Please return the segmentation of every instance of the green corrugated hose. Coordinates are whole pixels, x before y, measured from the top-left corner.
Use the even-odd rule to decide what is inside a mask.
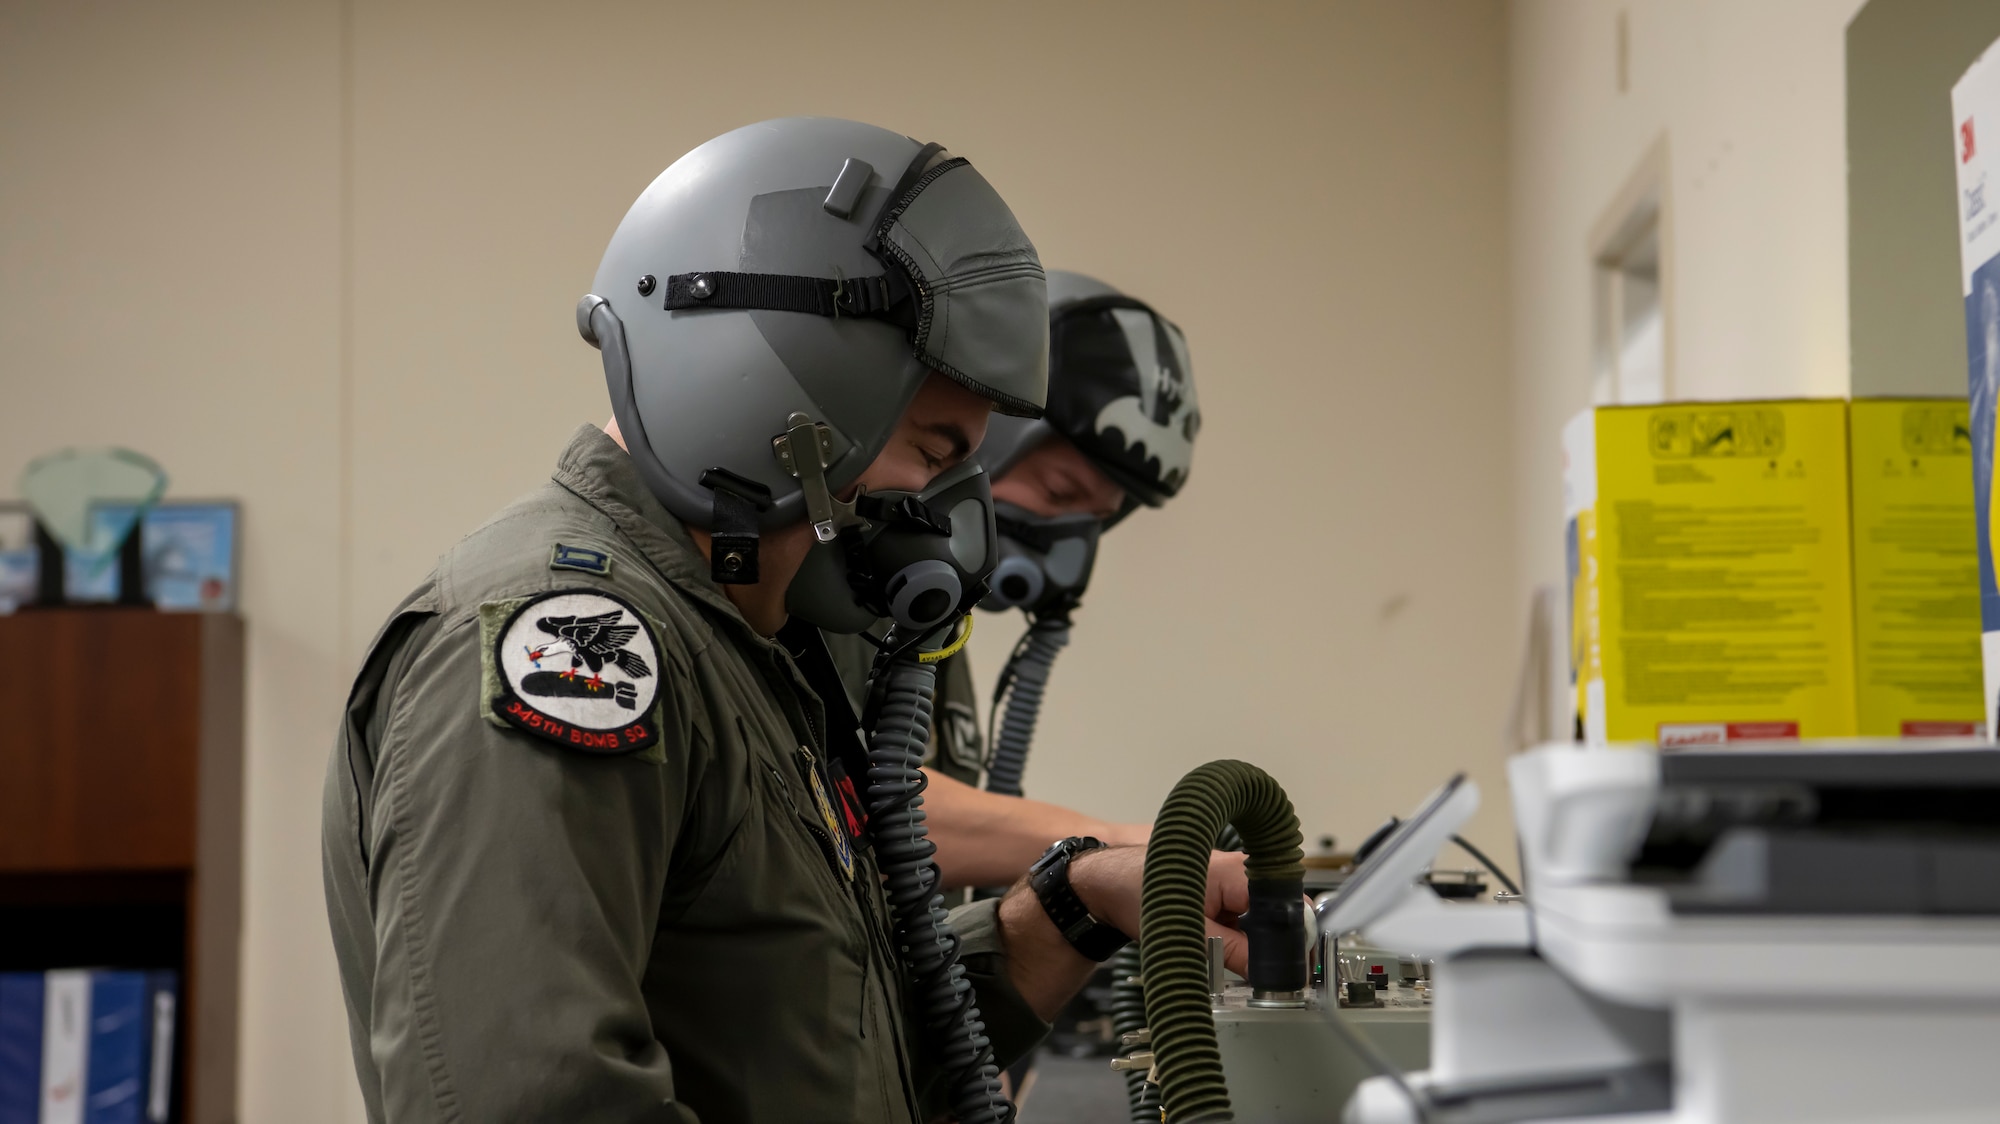
[[[1252,941],[1251,986],[1293,991],[1305,987],[1302,930],[1303,841],[1296,815],[1286,794],[1266,772],[1243,761],[1223,760],[1202,765],[1179,780],[1160,811],[1148,845],[1142,889],[1142,965],[1147,1020],[1168,1124],[1217,1124],[1234,1120],[1223,1073],[1210,1003],[1204,920],[1211,844],[1225,825],[1234,825],[1244,841],[1252,902],[1243,924]]]

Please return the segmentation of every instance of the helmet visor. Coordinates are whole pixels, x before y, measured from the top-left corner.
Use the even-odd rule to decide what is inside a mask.
[[[950,158],[931,166],[891,202],[877,228],[880,253],[904,267],[918,294],[918,318],[911,335],[915,354],[928,365],[993,400],[1003,414],[1039,416],[1047,394],[1048,315],[1046,278],[1035,249],[1004,202],[985,179],[963,159]]]

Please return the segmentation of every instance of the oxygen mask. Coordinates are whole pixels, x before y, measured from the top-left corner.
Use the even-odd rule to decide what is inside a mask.
[[[1091,513],[1043,517],[1011,503],[995,502],[995,523],[999,538],[999,560],[989,580],[990,591],[979,606],[990,611],[1020,609],[1034,615],[1071,609],[1080,601],[1093,567],[1103,520]]]
[[[818,539],[786,594],[788,611],[831,632],[858,633],[885,619],[894,623],[899,634],[912,638],[926,635],[964,615],[986,592],[986,580],[999,560],[993,508],[986,472],[977,462],[968,461],[942,474],[921,492],[896,491],[860,492],[851,503],[831,499],[827,524],[814,521]],[[829,523],[832,536],[819,529]]]

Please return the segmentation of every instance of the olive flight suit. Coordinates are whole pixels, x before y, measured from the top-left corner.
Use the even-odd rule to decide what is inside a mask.
[[[645,489],[626,453],[589,425],[575,434],[547,485],[516,502],[452,549],[383,627],[354,685],[329,763],[322,819],[325,887],[359,1077],[370,1122],[919,1122],[938,1111],[943,1083],[911,1012],[877,868],[860,832],[840,733],[805,678],[812,653],[757,635],[722,593],[684,527]],[[953,912],[965,962],[1002,1065],[1047,1032],[1008,980],[993,901]]]

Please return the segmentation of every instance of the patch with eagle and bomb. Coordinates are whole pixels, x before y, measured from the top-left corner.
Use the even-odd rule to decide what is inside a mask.
[[[628,755],[655,745],[661,736],[655,704],[659,695],[661,661],[658,643],[639,611],[619,597],[596,590],[570,589],[547,592],[524,600],[485,604],[481,613],[486,666],[483,689],[491,718],[569,749],[600,755]]]

